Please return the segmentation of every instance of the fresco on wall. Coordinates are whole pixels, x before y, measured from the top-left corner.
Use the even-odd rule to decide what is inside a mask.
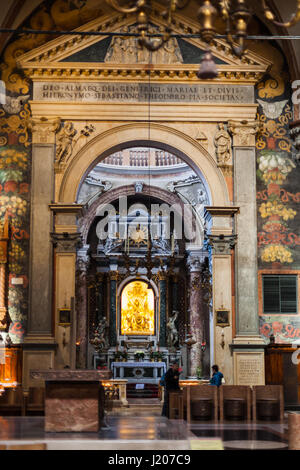
[[[299,187],[296,181],[299,177],[299,170],[296,166],[291,155],[292,149],[292,143],[289,137],[289,122],[293,120],[292,109],[289,95],[290,87],[288,82],[284,90],[278,88],[279,96],[276,96],[276,87],[274,83],[272,93],[268,93],[267,87],[263,88],[259,86],[257,90],[259,107],[258,118],[261,124],[261,130],[257,136],[257,192],[258,214],[258,237],[259,269],[285,269],[289,268],[300,269],[300,239],[298,229],[300,220],[299,215],[299,208],[300,196]]]
[[[258,117],[262,127],[257,137],[257,179],[258,249],[258,266],[261,271],[268,270],[268,273],[293,272],[297,273],[300,268],[300,236],[299,232],[300,216],[299,166],[297,167],[292,157],[292,142],[289,137],[289,123],[293,120],[292,107],[290,99],[290,86],[287,80],[284,85],[282,79],[278,81],[271,77],[267,77],[264,82],[257,87]],[[266,340],[272,333],[275,337],[275,341],[279,343],[291,343],[300,338],[300,315],[260,315],[260,332]]]
[[[31,138],[28,128],[28,119],[30,115],[30,108],[27,102],[31,97],[32,89],[30,81],[16,66],[16,57],[43,44],[48,40],[53,39],[54,35],[34,35],[29,33],[15,36],[6,47],[1,58],[1,80],[5,81],[6,91],[6,103],[0,107],[0,221],[4,220],[5,214],[9,216],[10,232],[8,274],[8,312],[10,323],[9,332],[13,343],[19,343],[23,341],[26,330],[26,323],[28,311],[28,275],[29,263],[30,189],[31,155]],[[100,15],[99,0],[88,0],[84,2],[69,0],[59,0],[51,1],[47,0],[42,5],[24,24],[24,28],[43,30],[49,30],[74,29]]]

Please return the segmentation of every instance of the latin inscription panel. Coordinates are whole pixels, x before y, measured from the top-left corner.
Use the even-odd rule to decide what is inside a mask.
[[[210,85],[202,84],[195,84],[191,85],[187,84],[135,83],[80,82],[42,82],[36,81],[34,85],[33,99],[51,102],[57,101],[74,102],[148,102],[150,98],[150,102],[199,103],[254,103],[254,90],[253,86],[245,85],[222,85],[214,84]]]
[[[234,352],[235,358],[236,384],[239,385],[264,385],[264,357],[263,353],[237,353],[239,352],[235,353]]]

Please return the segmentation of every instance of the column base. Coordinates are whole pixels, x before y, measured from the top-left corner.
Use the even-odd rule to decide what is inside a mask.
[[[34,334],[29,334],[24,338],[23,349],[23,364],[22,385],[24,389],[28,389],[30,387],[44,387],[44,381],[35,380],[30,378],[30,371],[34,369],[44,370],[53,369],[55,368],[55,353],[57,346],[55,339],[52,335]]]

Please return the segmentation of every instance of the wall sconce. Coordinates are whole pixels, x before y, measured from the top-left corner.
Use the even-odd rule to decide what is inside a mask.
[[[220,345],[223,350],[225,346],[225,338],[224,340],[225,336],[224,333],[224,329],[222,329],[221,336],[221,340]]]

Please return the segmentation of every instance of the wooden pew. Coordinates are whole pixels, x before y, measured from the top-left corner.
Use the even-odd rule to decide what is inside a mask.
[[[241,420],[245,419],[250,422],[251,418],[251,390],[250,386],[230,385],[221,385],[219,388],[220,416],[220,421],[224,421],[224,419],[237,420]]]
[[[19,416],[22,414],[23,402],[23,396],[22,389],[23,388],[19,387],[14,389],[12,388],[7,388],[4,393],[0,397],[0,416]]]
[[[186,387],[186,414],[187,422],[190,423],[196,419],[194,418],[206,420],[211,419],[218,421],[218,391],[216,386],[212,385],[196,385]]]
[[[255,421],[260,420],[278,420],[283,421],[284,417],[284,406],[283,385],[262,385],[260,386],[252,386],[252,400],[253,420]]]

